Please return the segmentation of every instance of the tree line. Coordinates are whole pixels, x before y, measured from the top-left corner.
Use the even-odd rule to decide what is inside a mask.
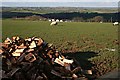
[[[11,18],[15,17],[20,18],[24,18],[30,16],[36,15],[36,16],[32,18],[37,18],[37,20],[39,16],[39,18],[43,17],[41,18],[52,19],[57,19],[68,20],[82,22],[102,22],[100,21],[105,22],[114,22],[119,20],[118,17],[118,16],[120,13],[82,13],[78,12],[64,13],[50,13],[44,14],[30,13],[26,12],[28,13],[22,12],[2,12],[2,18]]]

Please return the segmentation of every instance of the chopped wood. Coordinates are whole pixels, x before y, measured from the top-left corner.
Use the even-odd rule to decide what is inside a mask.
[[[8,38],[3,42],[5,43],[0,43],[2,49],[0,49],[0,54],[2,54],[2,57],[1,57],[3,60],[2,65],[3,63],[3,69],[2,69],[4,73],[3,75],[3,79],[8,78],[6,79],[17,80],[22,80],[20,79],[27,80],[60,80],[67,79],[72,80],[81,78],[80,77],[81,73],[83,74],[82,71],[86,71],[83,73],[87,74],[91,74],[92,76],[92,71],[90,70],[86,70],[88,71],[82,70],[82,68],[77,63],[75,59],[68,59],[68,58],[64,56],[57,50],[55,48],[52,44],[49,44],[45,42],[44,41],[42,38],[32,37],[33,38],[28,38],[24,39],[17,36],[15,36],[11,38],[13,39]]]

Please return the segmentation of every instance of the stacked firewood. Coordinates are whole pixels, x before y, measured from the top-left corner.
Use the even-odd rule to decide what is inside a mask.
[[[82,69],[81,68],[77,61],[73,58],[63,56],[62,53],[61,53],[55,49],[55,47],[51,44],[46,43],[43,39],[35,37],[28,38],[24,39],[17,36],[18,37],[7,38],[2,44],[1,42],[2,47],[0,50],[0,54],[2,57],[2,79],[19,80],[67,80],[65,79],[70,80],[83,79],[87,79],[87,76],[85,76],[85,73],[84,70]],[[87,74],[91,75],[92,73],[90,70],[89,73],[87,71],[86,75]]]

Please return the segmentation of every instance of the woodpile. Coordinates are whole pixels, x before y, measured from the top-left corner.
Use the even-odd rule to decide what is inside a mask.
[[[2,43],[1,42],[2,47],[0,50],[0,54],[2,57],[2,79],[19,80],[67,80],[87,80],[87,76],[84,75],[86,75],[83,69],[81,69],[81,68],[77,61],[73,58],[63,56],[60,52],[56,50],[54,46],[45,42],[43,39],[35,37],[28,38],[24,39],[19,37],[12,37],[12,39],[8,38]],[[93,75],[91,71],[88,72],[86,70],[87,75]],[[90,74],[89,73],[90,72]]]

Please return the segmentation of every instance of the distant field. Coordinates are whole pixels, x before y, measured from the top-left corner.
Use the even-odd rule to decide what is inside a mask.
[[[17,20],[13,20],[7,19],[2,21],[2,37],[4,41],[6,38],[6,37],[19,36],[25,38],[34,36],[43,38],[46,42],[51,43],[59,50],[64,52],[65,51],[70,51],[83,52],[90,51],[98,53],[99,56],[91,58],[89,59],[91,60],[96,64],[98,71],[98,72],[102,71],[104,73],[99,73],[101,75],[105,73],[111,71],[109,70],[114,69],[118,67],[118,62],[117,64],[118,58],[117,49],[118,43],[117,45],[118,37],[118,26],[112,26],[112,24],[110,23],[94,23],[76,22],[66,22],[60,23],[56,26],[50,26],[50,22],[46,21],[35,21]],[[107,49],[116,49],[116,51],[111,51]],[[100,66],[98,65],[103,64]],[[105,61],[107,62],[104,62]]]
[[[92,12],[103,13],[114,13],[118,12],[117,6],[116,9],[114,6],[113,8],[111,7],[104,8],[100,7],[102,8],[98,7],[99,8],[91,7],[92,8],[88,7],[30,7],[32,8],[28,7],[6,7],[8,8],[4,7],[3,7],[2,11],[5,12],[3,11],[17,12],[27,12],[40,13],[44,13],[42,14],[47,13],[56,13],[71,12],[79,12],[83,13],[88,12],[88,13]]]

